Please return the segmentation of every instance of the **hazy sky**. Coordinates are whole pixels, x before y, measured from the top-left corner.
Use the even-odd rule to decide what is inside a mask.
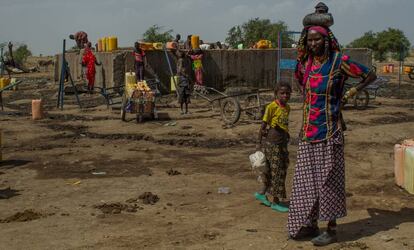
[[[287,24],[290,30],[300,31],[302,27],[302,18],[307,14],[314,11],[314,6],[320,1],[302,0],[152,0],[147,1],[133,0],[0,0],[0,42],[12,41],[27,43],[34,54],[52,55],[61,52],[62,38],[67,38],[69,34],[81,30],[87,31],[90,41],[96,43],[97,38],[105,36],[114,35],[118,37],[119,46],[132,46],[133,42],[141,38],[146,29],[152,25],[156,24],[166,29],[173,29],[174,33],[180,33],[184,39],[187,34],[197,34],[205,41],[213,42],[226,39],[227,31],[233,26],[238,25],[256,17],[269,19],[274,22],[281,20]],[[401,29],[414,45],[414,0],[324,0],[329,8],[329,12],[333,14],[335,23],[332,29],[341,44],[346,44],[370,30],[381,31],[389,27]],[[69,39],[69,45],[73,46],[74,42]]]

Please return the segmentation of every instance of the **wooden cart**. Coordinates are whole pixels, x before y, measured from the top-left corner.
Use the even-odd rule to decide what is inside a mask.
[[[131,88],[129,86],[125,86],[125,90],[123,92],[121,108],[121,121],[127,121],[127,114],[136,114],[136,122],[138,123],[142,122],[145,117],[149,117],[151,119],[158,119],[158,116],[155,104],[156,98],[158,95],[158,86],[159,82],[152,82],[148,83],[150,90],[145,91],[137,89]]]

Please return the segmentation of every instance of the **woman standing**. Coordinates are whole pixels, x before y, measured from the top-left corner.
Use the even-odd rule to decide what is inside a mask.
[[[294,239],[299,239],[307,237],[316,237],[312,239],[314,245],[323,246],[337,241],[336,228],[336,219],[346,216],[344,145],[344,140],[341,122],[341,110],[343,101],[352,96],[376,79],[376,75],[368,68],[351,60],[340,52],[339,46],[333,34],[328,28],[320,26],[309,26],[304,28],[298,47],[298,63],[296,71],[296,76],[303,90],[304,98],[303,125],[301,129],[301,140],[298,151],[288,218],[288,229],[290,237]],[[348,77],[361,78],[361,82],[355,87],[343,95],[344,82]],[[328,221],[327,231],[320,234],[317,221]]]
[[[92,47],[91,42],[88,42],[85,47],[85,50],[82,59],[82,65],[87,67],[86,68],[86,76],[88,83],[88,93],[92,93],[94,88],[95,78],[96,72],[95,65],[101,65],[101,64],[97,62],[96,58],[92,51]]]

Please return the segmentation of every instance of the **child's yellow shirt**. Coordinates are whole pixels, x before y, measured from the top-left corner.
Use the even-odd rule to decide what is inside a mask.
[[[273,102],[267,105],[264,116],[263,117],[263,121],[267,123],[271,128],[279,127],[284,130],[284,131],[289,132],[288,127],[288,119],[290,111],[290,107],[287,103],[285,106],[281,105],[278,101],[273,101]]]

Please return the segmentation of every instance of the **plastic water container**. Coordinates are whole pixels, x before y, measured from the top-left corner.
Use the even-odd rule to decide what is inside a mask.
[[[414,147],[410,146],[406,148],[405,147],[404,166],[404,187],[410,194],[414,194]]]
[[[256,45],[257,47],[257,48],[261,49],[265,49],[273,47],[272,46],[271,41],[267,40],[259,40]]]
[[[387,67],[388,65],[388,69],[389,73],[394,73],[394,64],[388,64]]]
[[[38,120],[43,118],[42,100],[43,99],[35,99],[37,100],[32,100],[32,119],[34,120]]]
[[[166,48],[169,49],[177,49],[177,43],[173,42],[167,42],[166,44]]]
[[[117,50],[117,47],[118,41],[117,37],[113,36],[109,37],[108,38],[108,51],[112,51]]]
[[[192,35],[191,38],[191,45],[193,49],[198,49],[199,47],[199,36],[197,35]]]
[[[2,78],[4,77],[0,78],[0,89],[2,89],[9,85],[10,83],[10,79],[8,78]]]
[[[407,74],[411,73],[412,69],[412,67],[408,66],[404,66],[404,68],[403,72],[406,74]]]
[[[140,44],[140,48],[143,50],[152,50],[154,49],[153,44],[154,43],[150,43],[142,42]]]
[[[98,41],[98,52],[102,52],[103,50],[103,45],[102,38],[99,38]]]
[[[136,79],[135,72],[129,72],[125,73],[125,85],[128,86],[130,84],[136,84]]]
[[[153,43],[153,48],[157,50],[162,50],[163,48],[163,44],[161,43]]]
[[[396,144],[394,147],[394,170],[395,182],[397,186],[403,187],[404,185],[404,162],[405,146],[400,144]]]
[[[174,76],[170,78],[170,88],[171,92],[175,92],[176,90],[176,85],[180,84],[179,83],[179,76]],[[174,85],[174,81],[175,79],[175,83]]]

